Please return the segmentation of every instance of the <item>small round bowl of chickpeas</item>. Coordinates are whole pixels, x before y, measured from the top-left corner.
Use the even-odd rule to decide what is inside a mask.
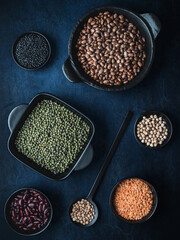
[[[142,113],[135,123],[134,131],[135,137],[138,143],[145,147],[156,149],[163,147],[168,143],[171,138],[173,130],[171,121],[170,120],[165,114],[157,111],[149,111]]]

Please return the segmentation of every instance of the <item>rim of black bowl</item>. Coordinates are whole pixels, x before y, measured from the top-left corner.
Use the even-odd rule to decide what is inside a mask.
[[[51,47],[49,42],[47,38],[42,34],[38,32],[34,31],[29,31],[27,32],[26,32],[17,37],[17,38],[14,42],[12,48],[12,56],[16,64],[23,69],[28,70],[37,70],[43,67],[48,61],[50,57],[51,53]],[[38,67],[32,68],[28,68],[20,64],[16,58],[15,53],[15,47],[19,40],[26,35],[28,35],[29,34],[34,34],[39,35],[44,38],[44,39],[46,42],[48,46],[48,55],[45,62],[41,65]]]
[[[150,110],[152,111],[147,111],[142,113],[138,118],[135,123],[134,128],[134,135],[137,142],[144,147],[152,149],[159,149],[165,146],[170,140],[172,136],[173,130],[172,124],[168,116],[161,112],[154,110]],[[143,116],[148,117],[151,115],[157,115],[158,117],[162,117],[162,118],[166,123],[168,131],[168,133],[167,137],[160,146],[159,143],[156,147],[152,147],[148,146],[144,143],[143,144],[137,136],[137,125],[143,118]]]
[[[143,179],[136,177],[127,177],[129,178],[124,178],[117,183],[113,188],[110,195],[110,203],[111,209],[115,216],[119,219],[127,223],[135,224],[140,223],[146,222],[148,220],[152,217],[156,209],[158,204],[158,200],[157,193],[154,187],[147,181]],[[144,183],[148,185],[153,195],[153,203],[150,211],[147,215],[142,218],[138,220],[130,220],[126,219],[117,213],[117,212],[114,206],[113,202],[114,198],[114,194],[115,194],[117,187],[124,181],[129,179],[138,179],[144,182]]]
[[[70,214],[72,211],[73,204],[74,204],[78,201],[83,200],[81,199],[86,199],[88,201],[94,206],[95,214],[96,215],[100,214],[98,213],[98,209],[95,203],[89,199],[85,197],[81,197],[83,198],[79,198],[70,205],[69,210],[69,217],[72,223],[79,227],[84,228],[90,227],[90,226],[94,225],[96,221],[97,221],[98,215],[97,218],[93,218],[93,220],[88,224],[84,225],[75,221],[73,221],[70,215]]]
[[[4,209],[4,216],[7,223],[11,228],[12,230],[21,235],[26,236],[33,236],[39,234],[45,230],[49,225],[52,219],[53,214],[53,210],[52,205],[49,199],[45,194],[38,190],[34,188],[22,188],[15,191],[10,195],[5,204]],[[27,231],[27,233],[24,231],[19,231],[19,229],[14,225],[10,219],[10,215],[8,215],[10,211],[9,210],[10,205],[9,205],[14,197],[21,191],[25,191],[23,190],[34,190],[43,195],[43,196],[48,202],[50,209],[50,215],[48,220],[45,226],[38,231],[33,232],[33,231],[28,233]]]

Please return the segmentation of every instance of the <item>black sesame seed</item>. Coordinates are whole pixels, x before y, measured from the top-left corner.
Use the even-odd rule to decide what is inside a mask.
[[[30,69],[35,69],[40,67],[45,64],[49,56],[49,51],[50,51],[48,42],[46,40],[43,36],[37,33],[28,33],[24,35],[21,36],[16,42],[14,48],[14,57],[18,64],[25,68]]]

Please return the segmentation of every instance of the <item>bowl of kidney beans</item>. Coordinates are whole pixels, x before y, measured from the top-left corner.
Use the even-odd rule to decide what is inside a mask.
[[[47,228],[51,221],[53,212],[52,206],[49,200],[44,194],[39,191],[35,189],[29,188],[24,188],[15,192],[10,196],[5,205],[5,217],[7,222],[13,230],[20,234],[25,235],[34,235],[38,234],[42,232]]]

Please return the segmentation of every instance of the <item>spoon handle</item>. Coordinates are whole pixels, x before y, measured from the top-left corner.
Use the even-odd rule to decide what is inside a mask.
[[[121,126],[115,139],[113,143],[105,160],[100,170],[99,174],[98,174],[94,183],[87,197],[88,199],[92,199],[95,193],[105,172],[107,167],[111,160],[117,148],[120,141],[123,136],[128,125],[129,124],[132,117],[133,113],[132,111],[128,111]]]

